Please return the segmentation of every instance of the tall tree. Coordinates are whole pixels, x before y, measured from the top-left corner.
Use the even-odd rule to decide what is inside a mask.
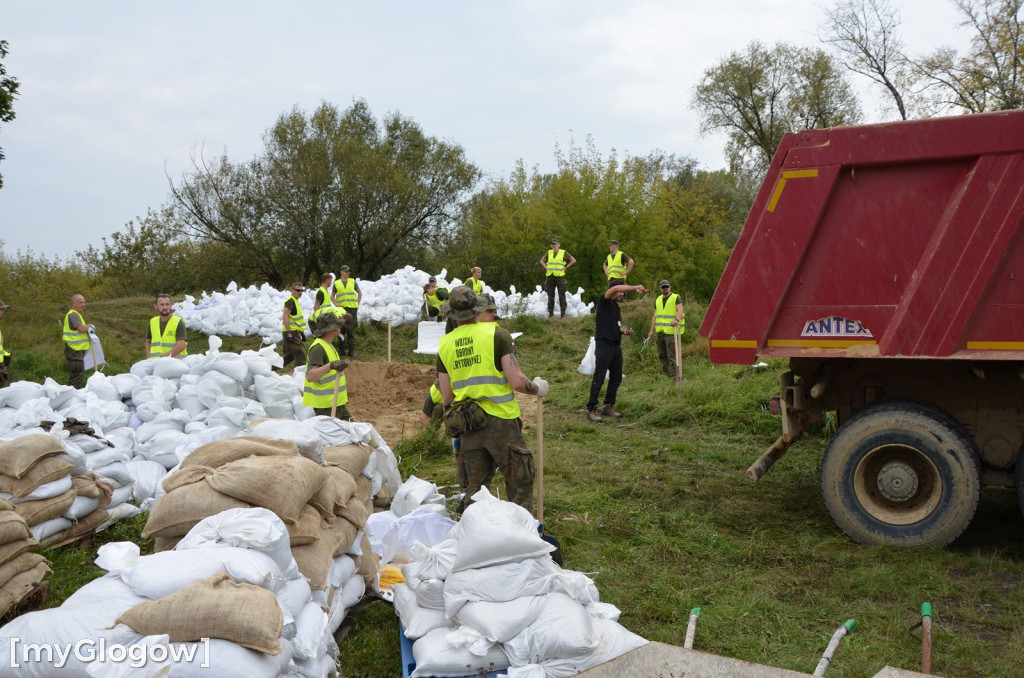
[[[898,9],[892,7],[887,0],[838,0],[833,7],[825,9],[826,25],[819,38],[836,49],[844,66],[850,71],[867,77],[884,90],[893,103],[900,118],[906,120],[908,116],[905,94],[910,86],[909,66],[903,52],[902,39],[898,31],[901,21]]]
[[[823,51],[780,43],[769,49],[756,40],[743,51],[733,52],[718,64],[706,70],[694,89],[691,106],[701,114],[700,132],[704,134],[723,132],[727,138],[726,155],[734,172],[748,176],[764,173],[784,133],[814,127],[829,127],[859,121],[860,113],[855,94],[837,63]]]
[[[931,113],[951,109],[972,113],[1024,107],[1024,35],[1019,17],[1024,0],[954,0],[954,4],[964,18],[960,24],[972,31],[972,39],[966,54],[961,56],[953,48],[943,47],[913,62],[913,66],[922,83],[926,86],[925,97]]]
[[[265,152],[250,162],[236,164],[223,157],[213,166],[197,159],[192,172],[170,186],[176,226],[189,237],[220,242],[238,251],[239,259],[279,287],[294,277],[308,281],[348,263],[357,276],[372,279],[406,264],[419,265],[452,229],[462,201],[480,178],[480,171],[466,159],[462,147],[427,136],[415,122],[392,112],[379,124],[364,101],[357,101],[344,112],[324,102],[308,116],[297,108],[281,116],[264,137]]]
[[[13,106],[20,84],[17,79],[9,76],[2,61],[8,54],[8,42],[0,39],[0,123],[12,122],[15,118]],[[0,161],[4,161],[5,155],[0,147]],[[0,173],[0,188],[3,188],[3,177]]]

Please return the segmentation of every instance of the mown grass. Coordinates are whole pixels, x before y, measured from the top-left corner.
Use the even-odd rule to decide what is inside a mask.
[[[505,321],[511,330],[525,332],[517,341],[520,363],[528,376],[543,375],[553,386],[545,405],[545,530],[561,542],[567,568],[592,573],[604,600],[620,607],[624,626],[651,640],[682,645],[690,608],[703,608],[694,647],[705,651],[810,674],[834,630],[848,618],[857,619],[857,630],[844,641],[827,676],[870,676],[886,665],[919,671],[921,644],[908,633],[924,600],[935,606],[934,671],[947,676],[1024,676],[1024,607],[1022,522],[1014,493],[1000,488],[985,489],[976,519],[964,535],[945,550],[901,552],[855,545],[835,527],[823,506],[818,485],[818,465],[827,440],[822,428],[812,431],[757,484],[746,481],[744,470],[777,437],[779,424],[764,407],[785,364],[771,360],[766,368],[710,365],[704,340],[695,335],[702,310],[688,303],[683,384],[661,377],[654,345],[643,350],[652,304],[642,299],[624,304],[624,321],[638,330],[625,344],[625,375],[617,406],[625,418],[594,425],[583,417],[590,380],[576,371],[593,328],[593,317],[551,322],[530,318]],[[389,605],[368,605],[341,644],[341,669],[347,677],[398,675],[400,663],[396,621]],[[395,446],[404,478],[411,473],[454,491],[455,473],[448,440],[431,427]],[[63,562],[61,552],[77,553],[80,546],[53,551],[55,590],[71,592],[97,573],[89,548]],[[124,328],[142,328],[150,313],[149,299],[95,308],[94,318],[113,327],[113,315],[125,314]],[[398,327],[392,333],[392,358],[431,365],[433,357],[415,355],[415,327]],[[360,360],[385,359],[387,335],[382,325],[360,328]],[[226,339],[225,350],[258,347],[258,338]],[[123,342],[141,355],[141,339],[124,337]],[[138,538],[131,524],[124,526],[124,538]],[[526,430],[527,441],[536,446],[536,430]]]

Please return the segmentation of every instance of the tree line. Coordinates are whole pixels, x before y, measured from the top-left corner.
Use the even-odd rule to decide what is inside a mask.
[[[700,114],[700,132],[724,136],[728,170],[706,171],[691,158],[656,150],[644,156],[601,155],[590,138],[555,149],[556,171],[544,174],[520,160],[507,176],[481,183],[482,174],[457,144],[432,137],[412,119],[395,112],[378,119],[364,100],[343,110],[325,101],[309,113],[295,108],[281,115],[265,133],[263,151],[248,161],[194,154],[191,170],[169,178],[167,202],[65,263],[64,275],[87,279],[94,294],[113,296],[220,289],[231,280],[244,284],[267,282],[279,288],[296,279],[313,285],[321,273],[349,265],[358,278],[374,279],[406,265],[465,279],[473,266],[481,266],[493,288],[528,290],[543,280],[538,261],[554,235],[580,261],[569,282],[595,295],[605,286],[600,267],[612,238],[637,262],[630,278],[647,283],[669,277],[677,288],[700,298],[710,297],[777,145],[786,132],[859,123],[863,116],[850,78],[865,77],[883,92],[890,116],[901,118],[1019,108],[1024,104],[1024,49],[1018,16],[1024,0],[952,0],[971,39],[964,55],[944,46],[923,55],[909,54],[902,43],[900,10],[887,0],[838,0],[825,10],[819,37],[825,48],[753,42],[709,67],[693,87],[690,105]],[[20,254],[0,260],[3,279],[59,263]],[[13,119],[13,90],[9,86],[0,121]]]

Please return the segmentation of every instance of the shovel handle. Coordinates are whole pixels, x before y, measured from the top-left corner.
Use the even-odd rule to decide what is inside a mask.
[[[537,397],[537,434],[538,438],[537,445],[537,518],[543,530],[544,516],[544,511],[543,500],[544,496],[543,479],[543,467],[544,463],[543,458],[543,397]]]
[[[332,402],[331,415],[332,419],[336,417],[338,395],[340,386],[340,373],[336,373],[336,376],[334,382],[333,397]]]

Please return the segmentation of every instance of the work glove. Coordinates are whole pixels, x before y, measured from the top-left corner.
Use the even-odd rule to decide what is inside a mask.
[[[285,334],[286,339],[290,341],[294,340],[293,334],[291,331],[287,331]]]
[[[532,380],[537,388],[537,396],[542,398],[546,396],[550,389],[549,385],[547,381],[538,376]]]
[[[331,369],[338,372],[342,372],[347,367],[348,363],[343,360],[335,360],[330,363]]]

